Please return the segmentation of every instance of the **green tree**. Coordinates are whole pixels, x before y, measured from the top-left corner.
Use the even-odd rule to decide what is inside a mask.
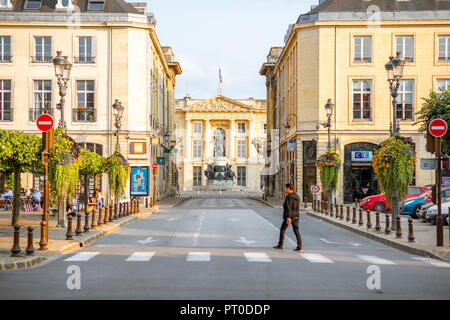
[[[84,186],[85,196],[84,194],[85,202],[85,210],[87,210],[88,198],[88,180],[89,176],[94,176],[94,179],[96,179],[98,174],[103,174],[106,170],[106,159],[98,154],[90,151],[86,149],[81,149],[80,156],[81,154],[81,162],[79,170],[79,174],[84,177]]]
[[[416,118],[418,119],[416,123],[420,125],[419,130],[421,132],[427,132],[427,125],[431,120],[436,119],[438,114],[440,114],[442,119],[449,123],[450,123],[450,90],[446,90],[441,93],[431,92],[428,98],[423,98],[424,102],[421,109],[416,113],[418,117]],[[442,139],[442,152],[446,154],[450,154],[450,129]]]
[[[20,131],[0,130],[0,171],[9,172],[14,172],[14,185],[13,192],[14,196],[13,200],[12,225],[19,223],[20,205],[20,174],[23,172],[29,172],[37,174],[41,174],[43,169],[41,163],[42,139],[35,135],[27,134]]]

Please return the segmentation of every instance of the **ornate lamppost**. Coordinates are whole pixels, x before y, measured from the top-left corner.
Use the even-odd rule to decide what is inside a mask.
[[[57,78],[57,84],[59,88],[60,101],[57,105],[57,109],[61,110],[61,118],[58,127],[63,129],[65,133],[67,130],[66,124],[64,118],[64,108],[65,98],[67,90],[70,77],[70,73],[72,65],[67,59],[67,56],[62,56],[62,51],[57,51],[57,56],[53,60],[55,70],[55,74]]]
[[[119,152],[120,151],[119,138],[119,134],[121,126],[121,119],[123,114],[124,108],[121,103],[117,100],[119,99],[115,99],[115,101],[112,107],[113,107],[113,111],[115,118],[115,124],[114,124],[116,128],[116,148]]]
[[[398,93],[401,82],[400,82],[403,75],[404,66],[407,61],[401,57],[401,52],[397,52],[395,57],[391,56],[389,62],[385,66],[387,73],[387,79],[389,83],[392,100],[393,110],[393,123],[391,123],[390,128],[391,137],[395,136],[396,133],[400,130],[399,126],[397,122],[397,101]],[[397,217],[399,213],[398,199],[397,190],[395,182],[392,188],[392,203],[391,207],[392,217],[392,230],[395,230],[397,227]]]
[[[333,113],[334,104],[331,99],[328,99],[327,103],[325,105],[326,114],[327,118],[327,122],[319,123],[317,123],[316,128],[319,129],[321,125],[325,128],[328,128],[328,143],[327,148],[330,149],[331,147],[331,120]],[[332,197],[331,190],[329,189],[327,190],[328,206],[328,211],[330,211],[332,202]]]
[[[298,130],[298,126],[297,115],[293,113],[287,116],[287,121],[285,125],[284,125],[287,130],[288,130],[291,128],[289,124],[290,119],[291,117],[295,117],[296,129],[296,135]],[[294,159],[295,170],[297,170],[297,145],[295,148],[295,161]],[[297,183],[294,183],[295,187],[296,191],[297,189]],[[297,142],[297,138],[295,136],[295,138]],[[297,175],[294,176],[297,177]]]

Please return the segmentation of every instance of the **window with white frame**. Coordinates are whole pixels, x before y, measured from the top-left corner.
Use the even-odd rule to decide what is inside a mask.
[[[441,61],[450,61],[450,36],[439,36],[438,39],[438,60]]]
[[[57,2],[55,8],[57,10],[62,10],[73,9],[73,0],[57,0]]]
[[[52,53],[51,42],[51,37],[49,36],[35,36],[34,39],[34,43],[35,55],[33,61],[33,62],[50,63],[52,62],[52,58],[51,51]]]
[[[237,169],[237,185],[245,187],[246,185],[246,167],[244,166],[238,166]]]
[[[41,7],[41,0],[25,0],[24,9],[40,9]]]
[[[88,3],[88,10],[103,10],[104,8],[104,2],[106,1],[98,0],[89,0]]]
[[[200,122],[194,122],[193,126],[194,134],[198,135],[202,133],[202,123]]]
[[[0,36],[0,62],[10,62],[11,60],[11,37],[9,36]]]
[[[372,60],[372,37],[370,36],[358,36],[354,37],[354,61],[357,62],[371,62]]]
[[[200,140],[194,140],[193,143],[193,152],[194,158],[201,158],[202,156],[202,141]]]
[[[12,121],[11,95],[11,80],[0,80],[0,121]]]
[[[399,94],[397,100],[397,120],[413,120],[414,105],[413,100],[414,102],[414,80],[400,80]]]
[[[193,169],[193,186],[201,186],[202,184],[202,167],[198,166],[194,166]]]
[[[238,127],[238,133],[240,134],[244,134],[245,132],[245,123],[237,123]]]
[[[30,121],[34,121],[47,109],[51,115],[52,113],[52,80],[33,80],[33,108],[31,108],[29,118]]]
[[[74,111],[74,121],[96,121],[95,102],[95,84],[94,80],[77,80],[77,107]]]
[[[441,80],[437,80],[437,86],[436,84],[437,89],[436,92],[438,93],[442,93],[443,91],[450,90],[450,79],[439,79]]]
[[[244,140],[238,140],[237,143],[237,157],[240,158],[246,158],[246,141]]]
[[[94,46],[93,37],[78,37],[78,57],[75,58],[75,62],[80,63],[93,63],[95,62],[94,55]]]
[[[11,9],[13,8],[11,0],[0,0],[0,9]]]
[[[353,120],[365,120],[369,121],[372,120],[372,80],[353,80]]]
[[[396,52],[401,52],[401,56],[408,62],[413,62],[414,60],[414,37],[412,36],[397,36],[396,39]]]

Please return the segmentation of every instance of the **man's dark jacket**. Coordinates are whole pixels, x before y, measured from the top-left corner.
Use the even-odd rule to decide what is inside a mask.
[[[289,193],[286,197],[285,201],[283,205],[283,219],[291,218],[291,220],[293,220],[299,217],[299,207],[300,201],[299,196],[295,193]]]

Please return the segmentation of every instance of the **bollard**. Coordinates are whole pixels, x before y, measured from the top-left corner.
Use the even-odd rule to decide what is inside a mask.
[[[103,224],[103,213],[104,209],[102,206],[99,210],[98,225],[100,228]]]
[[[340,208],[339,210],[340,205],[336,204],[335,209],[336,207],[336,212],[335,216],[337,220],[338,219],[340,218]]]
[[[371,220],[370,210],[367,210],[367,229],[371,229],[372,225]]]
[[[118,213],[118,217],[119,219],[122,218],[123,208],[123,203],[119,203]]]
[[[386,219],[386,223],[385,234],[389,234],[391,233],[390,222],[390,214],[387,214],[385,215]]]
[[[79,212],[77,215],[77,227],[75,231],[75,234],[76,236],[80,236],[83,232],[81,225],[81,220],[82,216]]]
[[[136,201],[134,198],[131,202],[131,215],[135,214],[136,212]]]
[[[46,221],[41,221],[40,226],[41,224],[41,239],[39,244],[40,246],[39,250],[40,250],[44,251],[48,249],[47,243],[48,245],[48,243],[46,239]]]
[[[91,229],[96,229],[98,225],[97,224],[96,219],[96,215],[97,209],[94,208],[92,211],[92,218]]]
[[[329,215],[328,208],[328,203],[326,200],[324,204],[325,215],[329,216],[327,215]]]
[[[117,203],[115,203],[114,206],[114,216],[113,214],[114,220],[115,220],[119,219],[118,218],[119,207]]]
[[[70,215],[66,218],[68,219],[68,223],[66,236],[65,240],[71,240],[73,239],[72,226],[72,216]]]
[[[140,213],[140,201],[138,198],[137,203],[137,213]]]
[[[330,217],[334,217],[334,212],[333,203],[331,203],[330,206]]]
[[[402,236],[401,222],[401,218],[399,214],[396,219],[397,223],[396,238],[401,238]]]
[[[356,216],[356,207],[353,207],[352,209],[353,213],[352,211],[353,215],[352,220],[352,224],[356,224],[357,221]]]
[[[415,240],[414,234],[413,231],[413,220],[410,216],[408,219],[408,227],[409,231],[408,236],[408,241],[410,242],[414,242]]]
[[[381,229],[380,220],[380,213],[377,209],[376,214],[376,224],[375,229],[378,233]]]
[[[344,219],[344,215],[343,210],[344,212],[344,207],[342,203],[340,206],[340,220],[343,220]]]
[[[359,226],[363,226],[364,225],[363,218],[363,213],[361,208],[359,208],[359,220],[358,224]]]
[[[130,208],[131,210],[131,204],[129,200],[126,204],[126,215],[129,216],[131,211]]]
[[[346,220],[348,222],[351,220],[350,215],[350,208],[348,205],[347,209],[347,213]]]
[[[134,200],[130,200],[129,203],[129,211],[128,215],[132,215],[134,212]]]
[[[21,251],[20,244],[20,230],[21,226],[19,224],[15,224],[13,228],[14,228],[14,235],[13,242],[13,246],[11,250],[11,256],[18,256]]]
[[[307,203],[305,198],[304,207],[306,210],[307,208]]]
[[[34,228],[31,226],[30,226],[27,228],[28,232],[28,244],[26,250],[27,255],[33,255],[35,250],[34,248],[33,241],[33,232]]]
[[[148,208],[149,207],[148,204],[148,199],[146,196],[145,201],[145,207]]]
[[[104,210],[105,213],[104,218],[104,224],[108,224],[109,222],[109,206],[106,205],[104,208],[105,212]]]
[[[89,212],[86,211],[85,214],[85,221],[84,232],[88,232],[90,231],[89,218]]]

